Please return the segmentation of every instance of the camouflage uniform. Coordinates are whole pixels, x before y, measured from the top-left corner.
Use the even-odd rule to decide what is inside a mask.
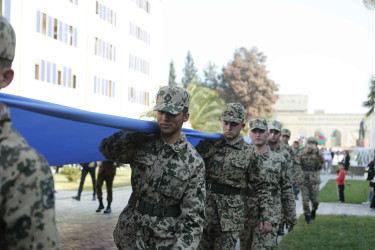
[[[4,104],[0,102],[0,178],[0,185],[1,189],[0,196],[0,249],[60,249],[60,242],[55,221],[55,212],[54,183],[52,173],[46,160],[32,148],[28,144],[25,140],[12,126],[8,107]],[[12,62],[14,58],[15,46],[15,34],[12,27],[5,18],[0,16],[0,60],[5,61]]]
[[[293,184],[298,183],[298,184],[301,183],[302,179],[302,171],[298,154],[296,154],[291,146],[285,143],[281,142],[280,148],[287,150],[291,157],[292,167],[291,174],[291,181]],[[284,134],[289,136],[290,137],[291,135],[290,131],[287,129],[282,129],[282,130],[281,134],[284,135]]]
[[[284,157],[280,154],[267,149],[267,151],[261,155],[263,166],[267,172],[268,180],[270,183],[271,196],[270,205],[272,213],[271,222],[273,224],[273,228],[271,232],[267,234],[262,234],[259,224],[259,210],[256,196],[254,195],[246,197],[245,210],[245,229],[241,232],[240,239],[240,243],[241,249],[272,249],[276,247],[276,243],[278,227],[282,220],[282,210],[285,211],[284,215],[284,219],[288,225],[294,226],[297,222],[296,217],[296,212],[295,203],[293,197],[292,187],[290,183],[290,179],[287,174],[287,163]],[[250,121],[250,130],[257,128],[264,130],[267,130],[267,122],[263,119],[254,119]]]
[[[321,165],[325,162],[324,158],[319,151],[313,152],[308,152],[308,148],[313,144],[317,145],[315,138],[309,136],[306,147],[300,152],[300,157],[301,165],[303,172],[303,180],[301,184],[301,188],[303,207],[304,212],[306,221],[309,225],[311,219],[315,219],[315,213],[318,208],[319,204],[319,197],[320,175]],[[310,208],[309,204],[310,200],[312,204],[312,210],[310,213]]]
[[[130,164],[132,170],[131,181],[133,192],[128,204],[121,213],[114,232],[114,239],[118,249],[197,249],[202,233],[205,214],[205,176],[204,162],[194,148],[187,140],[184,133],[176,142],[168,144],[163,140],[160,134],[148,134],[120,131],[102,141],[100,145],[100,151],[108,159],[118,162]],[[188,94],[184,89],[173,87],[164,87],[159,90],[157,104],[154,109],[162,111],[178,113],[189,104]],[[164,98],[165,102],[164,107],[159,99]],[[183,95],[187,94],[187,100]],[[178,101],[183,104],[178,105]]]
[[[205,227],[199,249],[234,249],[240,232],[243,228],[244,218],[244,203],[240,191],[245,190],[251,184],[255,193],[258,194],[260,210],[263,220],[269,221],[270,211],[268,202],[270,198],[269,187],[265,171],[262,167],[259,155],[255,149],[244,141],[242,137],[233,144],[229,144],[224,136],[221,139],[214,141],[205,140],[200,142],[196,148],[201,155],[205,162],[206,170],[207,194],[207,198]],[[222,120],[230,122],[241,123],[243,122],[245,111],[243,107],[238,104],[228,104],[223,113]]]
[[[97,198],[98,196],[99,201],[102,201],[103,197],[102,187],[105,180],[106,183],[107,193],[107,200],[110,207],[113,198],[112,197],[112,186],[114,178],[116,174],[116,163],[112,161],[103,161],[99,167],[98,176],[96,184]]]

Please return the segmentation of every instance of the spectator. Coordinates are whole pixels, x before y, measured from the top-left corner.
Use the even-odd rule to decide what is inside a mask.
[[[336,180],[337,184],[338,196],[339,200],[337,200],[341,203],[345,202],[344,194],[345,182],[345,176],[344,165],[341,163],[338,164],[339,172],[337,173],[339,177]]]
[[[372,187],[371,186],[371,182],[374,178],[375,174],[375,156],[374,159],[368,164],[366,172],[367,172],[367,176],[366,180],[370,181],[369,191],[368,192],[368,198],[367,202],[364,202],[361,204],[366,205],[370,205],[372,197],[373,197]]]
[[[116,174],[116,163],[112,161],[103,161],[100,165],[98,175],[96,186],[97,194],[99,202],[99,206],[96,212],[100,212],[104,208],[103,201],[103,197],[102,188],[104,181],[106,182],[107,196],[107,200],[108,204],[106,210],[104,210],[104,213],[111,213],[111,205],[113,198],[112,186],[114,178]]]
[[[92,179],[93,187],[93,196],[92,200],[96,200],[96,180],[95,178],[97,162],[89,162],[87,163],[81,163],[82,169],[80,185],[79,187],[77,196],[73,196],[72,198],[78,200],[76,201],[80,201],[81,194],[83,189],[83,187],[85,180],[87,174],[90,173]]]
[[[325,148],[323,155],[325,160],[325,168],[328,174],[329,173],[331,172],[332,159],[332,155],[331,152],[327,149]]]

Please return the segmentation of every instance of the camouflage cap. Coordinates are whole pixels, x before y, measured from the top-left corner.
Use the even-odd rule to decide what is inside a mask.
[[[0,57],[1,59],[5,59],[11,61],[13,61],[15,55],[16,37],[15,33],[13,28],[6,18],[2,16],[0,16]]]
[[[228,104],[227,104],[222,114],[222,116],[221,120],[230,122],[241,123],[244,121],[245,115],[245,111],[244,106],[238,103],[230,103]]]
[[[156,105],[154,106],[154,110],[157,111],[162,111],[167,112],[173,114],[179,114],[185,107],[189,107],[190,98],[189,94],[187,90],[182,88],[170,86],[165,86],[160,88],[158,92],[157,97]]]
[[[271,121],[268,123],[268,128],[269,130],[273,129],[274,130],[281,131],[281,123],[275,120]]]
[[[291,133],[289,129],[284,128],[284,129],[281,130],[281,134],[284,135],[286,135],[290,137],[291,135]]]
[[[314,137],[309,137],[307,141],[307,144],[316,144],[317,146],[318,143]]]
[[[255,118],[257,119],[252,119],[249,123],[250,130],[256,129],[257,128],[263,130],[267,130],[267,123],[265,119],[259,118]]]

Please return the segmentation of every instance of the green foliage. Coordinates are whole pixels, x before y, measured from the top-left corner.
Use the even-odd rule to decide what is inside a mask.
[[[214,63],[210,61],[207,65],[204,70],[204,80],[202,83],[202,85],[212,89],[215,90],[220,85],[220,81],[219,79],[220,77],[217,72],[217,65]]]
[[[187,88],[190,94],[190,105],[189,110],[190,116],[189,120],[193,128],[193,129],[209,133],[218,132],[222,132],[221,121],[220,123],[221,114],[225,105],[225,103],[219,96],[217,92],[209,88],[199,85],[192,83]]]
[[[62,168],[61,172],[62,176],[63,174],[69,182],[75,182],[79,179],[81,174],[81,170],[78,168],[76,167],[66,166]]]
[[[369,186],[369,182],[364,180],[363,181],[359,180],[351,180],[350,177],[346,177],[344,193],[345,197],[345,203],[360,204],[367,199]],[[322,190],[321,189],[319,197],[321,202],[333,202],[333,203],[338,201],[337,189],[337,185],[335,180],[329,180]]]
[[[336,215],[318,215],[316,220],[314,220],[312,225],[308,225],[304,224],[304,218],[302,214],[298,220],[297,224],[293,229],[293,231],[284,236],[277,249],[279,250],[300,249],[308,250],[313,249],[346,249],[344,250],[358,249],[365,250],[370,249],[374,249],[375,243],[375,237],[373,237],[374,232],[371,229],[375,222],[375,216],[358,216]]]
[[[191,51],[188,51],[185,63],[185,67],[183,69],[183,77],[181,81],[182,83],[182,87],[186,88],[189,84],[194,83],[199,84],[200,82],[200,80],[197,74],[198,70],[196,67],[195,67],[193,58],[190,52]]]
[[[129,186],[131,183],[130,179],[131,177],[131,170],[129,169],[117,169],[113,184],[113,188]],[[79,188],[78,187],[77,183],[68,181],[63,174],[55,174],[54,177],[55,188],[57,191],[64,190],[71,191],[75,191]],[[84,184],[83,191],[91,191],[93,188],[91,179],[89,175],[88,175]],[[106,189],[106,186],[104,184],[103,189]]]
[[[373,77],[370,81],[370,91],[368,95],[368,100],[362,103],[362,107],[363,106],[369,109],[367,113],[366,114],[367,117],[371,115],[374,111],[375,103],[375,80]]]
[[[168,85],[171,86],[176,86],[178,85],[176,81],[176,76],[173,60],[171,60],[170,65],[169,74],[169,78]]]

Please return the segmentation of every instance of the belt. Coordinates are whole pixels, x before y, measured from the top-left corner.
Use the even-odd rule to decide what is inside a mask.
[[[207,190],[209,190],[214,193],[228,195],[237,195],[241,194],[241,189],[239,188],[235,188],[228,185],[216,183],[207,183]]]
[[[147,214],[151,216],[166,217],[177,217],[181,214],[181,210],[179,205],[169,206],[164,206],[147,202],[141,199],[132,193],[130,198],[129,200],[129,204],[130,206],[134,206],[136,210],[140,212],[142,214]]]
[[[319,169],[317,168],[303,168],[303,171],[319,171]]]

